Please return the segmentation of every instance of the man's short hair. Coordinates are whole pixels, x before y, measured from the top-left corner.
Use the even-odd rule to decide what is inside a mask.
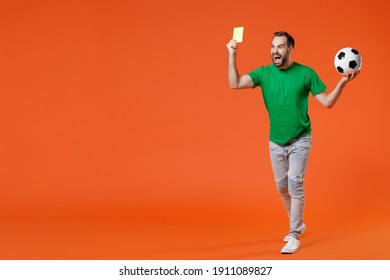
[[[274,37],[280,37],[285,36],[287,39],[287,44],[290,48],[291,45],[294,49],[295,44],[295,41],[291,35],[287,32],[284,31],[274,32]]]

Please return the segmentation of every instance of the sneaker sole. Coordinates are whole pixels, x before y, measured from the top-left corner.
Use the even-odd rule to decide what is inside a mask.
[[[284,254],[291,254],[295,253],[299,250],[301,246],[299,244],[298,248],[297,248],[294,250],[282,250],[281,253]]]

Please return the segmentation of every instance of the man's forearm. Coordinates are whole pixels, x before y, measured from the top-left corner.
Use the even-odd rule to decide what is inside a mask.
[[[229,54],[228,61],[228,74],[229,84],[231,88],[237,88],[239,84],[239,76],[238,71],[236,65],[236,55],[234,54]]]
[[[329,108],[331,108],[337,101],[341,95],[342,92],[346,84],[346,82],[342,80],[340,80],[336,86],[327,96],[327,103]]]

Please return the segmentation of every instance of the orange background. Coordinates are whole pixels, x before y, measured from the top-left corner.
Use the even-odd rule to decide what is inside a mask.
[[[313,3],[307,0],[280,2],[251,0],[235,1],[118,0],[108,1],[1,1],[0,12],[0,230],[0,259],[354,259],[390,259],[390,207],[390,176],[388,139],[390,115],[388,85],[389,7],[385,0],[346,3],[334,0]],[[314,68],[331,91],[341,77],[333,67],[333,57],[339,49],[349,46],[359,49],[364,60],[361,75],[347,86],[338,104],[330,111],[310,97],[310,114],[313,124],[313,147],[306,180],[307,203],[305,218],[308,230],[302,238],[302,250],[291,256],[280,255],[281,239],[288,231],[288,221],[274,185],[268,151],[268,120],[260,90],[233,91],[227,86],[227,44],[235,26],[245,26],[244,43],[239,45],[237,62],[241,74],[271,62],[269,52],[273,31],[289,31],[297,41],[293,59]]]

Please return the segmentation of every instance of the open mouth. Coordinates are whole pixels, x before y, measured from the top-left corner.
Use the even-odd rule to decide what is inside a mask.
[[[281,61],[281,56],[274,55],[276,56],[274,56],[274,61],[277,63]]]

